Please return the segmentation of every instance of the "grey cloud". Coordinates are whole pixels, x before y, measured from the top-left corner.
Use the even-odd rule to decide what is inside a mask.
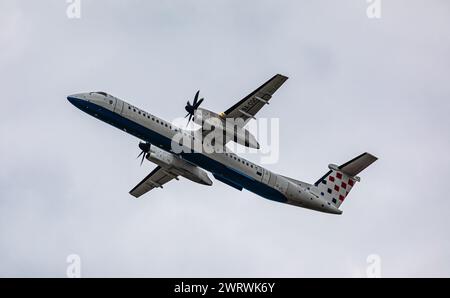
[[[383,1],[382,20],[368,20],[365,15],[366,1],[322,1],[134,1],[82,1],[82,19],[70,20],[65,17],[66,1],[49,1],[45,4],[26,1],[2,2],[0,12],[0,78],[2,85],[0,196],[0,276],[65,276],[67,254],[76,253],[82,257],[82,276],[365,276],[366,256],[373,253],[381,255],[383,276],[449,276],[450,268],[446,180],[450,177],[449,106],[449,7],[447,1]],[[314,181],[324,173],[328,164],[343,162],[364,151],[375,153],[381,159],[362,174],[362,181],[353,191],[343,206],[343,216],[329,216],[264,200],[246,191],[241,193],[218,182],[209,188],[181,180],[138,200],[131,200],[127,192],[151,170],[152,165],[146,164],[140,168],[136,160],[138,140],[91,118],[72,107],[65,98],[68,94],[101,89],[165,118],[172,119],[184,115],[183,105],[199,88],[206,98],[204,106],[220,112],[258,86],[275,73],[287,74],[290,79],[275,96],[272,104],[261,112],[261,117],[280,117],[280,161],[268,168],[300,180]]]

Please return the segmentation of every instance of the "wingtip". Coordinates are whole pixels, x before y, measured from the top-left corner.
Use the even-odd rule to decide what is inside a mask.
[[[378,157],[368,152],[365,152],[366,155],[368,155],[374,159],[374,161],[378,160]]]
[[[286,80],[290,78],[289,77],[282,74],[277,74],[276,77],[280,77]]]

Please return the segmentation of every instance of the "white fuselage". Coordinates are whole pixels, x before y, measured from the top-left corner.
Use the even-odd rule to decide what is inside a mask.
[[[317,188],[313,185],[276,174],[233,153],[229,152],[220,153],[216,152],[208,153],[204,152],[184,153],[177,153],[172,150],[171,141],[175,135],[183,134],[187,138],[195,139],[193,131],[187,131],[175,126],[170,123],[113,96],[107,94],[92,92],[68,96],[69,101],[81,110],[145,141],[163,150],[174,154],[179,158],[212,173],[217,179],[238,189],[244,188],[268,199],[328,213],[341,214],[340,210],[320,197]]]

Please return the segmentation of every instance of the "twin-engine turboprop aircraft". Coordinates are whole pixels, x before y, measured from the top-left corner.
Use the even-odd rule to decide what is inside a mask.
[[[179,143],[179,136],[191,143],[199,135],[178,127],[128,103],[104,92],[92,92],[69,95],[68,100],[79,109],[144,141],[139,144],[142,160],[146,159],[158,165],[154,170],[130,191],[131,195],[138,198],[154,188],[161,188],[168,182],[181,176],[198,183],[206,185],[213,185],[206,171],[211,172],[216,179],[239,190],[246,189],[267,199],[332,214],[341,214],[340,206],[356,182],[360,181],[358,174],[378,158],[368,153],[364,153],[339,166],[331,164],[327,173],[313,184],[300,181],[274,173],[235,154],[226,150],[217,150],[213,152],[206,152],[193,149],[184,142]],[[263,106],[267,105],[275,92],[288,78],[282,75],[276,75],[223,113],[216,113],[199,107],[203,99],[199,99],[198,91],[192,104],[188,102],[185,108],[190,122],[193,117],[194,122],[202,126],[213,123],[217,127],[217,121],[222,124],[224,141],[221,145],[224,149],[227,142],[232,141],[247,147],[258,149],[259,145],[255,137],[244,127],[257,113]],[[231,129],[224,124],[231,120],[239,119]],[[200,137],[206,133],[202,130]]]

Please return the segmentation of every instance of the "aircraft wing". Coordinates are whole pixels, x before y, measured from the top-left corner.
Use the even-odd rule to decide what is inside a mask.
[[[165,184],[173,179],[177,179],[177,175],[171,173],[165,170],[158,166],[146,177],[137,185],[130,191],[131,195],[137,198],[141,196],[154,188],[158,187],[162,188],[164,184]]]
[[[272,78],[265,83],[260,87],[251,93],[220,115],[225,118],[241,118],[247,123],[250,119],[254,118],[257,113],[264,105],[268,104],[272,96],[281,86],[288,78],[288,77],[278,74]]]

